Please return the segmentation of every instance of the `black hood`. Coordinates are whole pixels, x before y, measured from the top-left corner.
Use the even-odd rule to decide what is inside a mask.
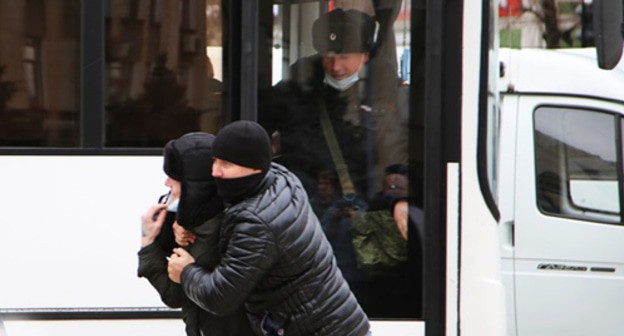
[[[201,132],[188,133],[177,139],[171,141],[164,147],[164,170],[168,176],[181,182],[181,193],[177,213],[177,222],[188,230],[200,225],[220,212],[223,208],[222,199],[218,196],[215,182],[212,176],[212,149],[214,138],[212,134]]]

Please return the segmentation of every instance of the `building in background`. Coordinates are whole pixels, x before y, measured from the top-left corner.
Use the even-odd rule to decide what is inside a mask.
[[[521,48],[543,48],[574,47],[585,45],[582,39],[584,28],[582,22],[583,15],[592,4],[579,0],[502,0],[499,5],[499,15],[501,38],[501,45],[506,47]]]

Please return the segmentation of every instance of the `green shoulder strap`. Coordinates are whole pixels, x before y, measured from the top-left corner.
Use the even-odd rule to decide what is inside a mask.
[[[342,188],[343,194],[346,195],[355,195],[355,189],[353,184],[349,175],[348,167],[345,162],[337,140],[323,99],[319,99],[320,119],[326,141],[331,153],[332,158],[334,162]]]

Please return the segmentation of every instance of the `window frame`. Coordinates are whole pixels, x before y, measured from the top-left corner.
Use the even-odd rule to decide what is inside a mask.
[[[535,181],[536,207],[539,212],[547,216],[556,217],[593,222],[597,222],[608,225],[620,225],[624,224],[622,204],[624,204],[622,183],[623,181],[622,164],[622,155],[623,145],[621,141],[622,127],[624,127],[622,116],[617,112],[589,106],[554,105],[549,104],[547,105],[537,105],[533,111],[533,123],[532,128],[534,141],[533,142],[533,149],[535,157],[534,167],[536,179]],[[598,114],[611,118],[614,129],[613,139],[614,143],[615,158],[614,167],[618,186],[619,208],[617,220],[607,220],[610,215],[606,212],[581,206],[575,203],[570,191],[572,179],[569,166],[570,162],[568,145],[562,141],[557,146],[563,146],[562,150],[558,148],[557,159],[564,161],[556,164],[566,170],[557,174],[565,174],[565,176],[560,176],[561,181],[567,185],[561,189],[565,194],[559,196],[565,199],[564,205],[568,208],[573,207],[573,213],[565,212],[556,213],[547,211],[542,208],[539,203],[540,196],[539,191],[540,186],[537,177],[541,172],[539,163],[537,131],[537,114],[544,109],[553,109],[561,111],[562,114],[568,111],[574,111],[585,114]],[[584,215],[588,213],[591,215]]]

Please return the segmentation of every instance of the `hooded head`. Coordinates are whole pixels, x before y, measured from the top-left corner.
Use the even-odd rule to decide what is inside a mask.
[[[177,222],[187,229],[192,229],[218,214],[223,209],[222,200],[218,197],[214,180],[211,173],[212,165],[213,143],[215,138],[212,134],[201,132],[192,132],[184,135],[177,139],[169,141],[165,146],[163,152],[165,173],[171,178],[181,183],[181,193],[177,213]]]

